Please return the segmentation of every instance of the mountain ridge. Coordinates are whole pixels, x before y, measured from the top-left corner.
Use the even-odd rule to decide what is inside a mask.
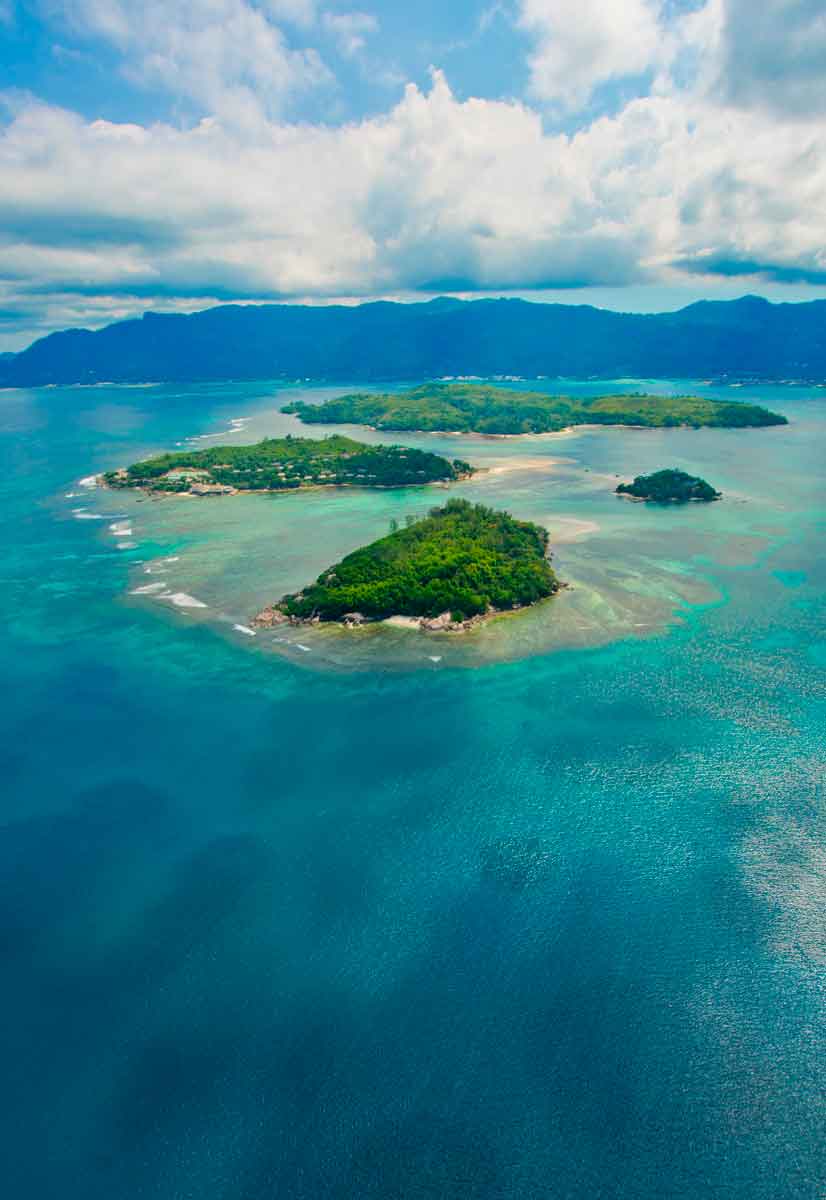
[[[586,305],[547,304],[514,298],[463,300],[447,296],[416,304],[374,300],[360,305],[220,305],[189,314],[147,313],[94,331],[74,328],[46,335],[12,357],[0,360],[0,386],[121,382],[125,383],[309,378],[317,381],[380,380],[472,375],[489,378],[494,376],[616,378],[622,376],[826,381],[826,300],[775,304],[760,297],[746,296],[732,301],[703,300],[673,312],[649,314],[622,313]]]

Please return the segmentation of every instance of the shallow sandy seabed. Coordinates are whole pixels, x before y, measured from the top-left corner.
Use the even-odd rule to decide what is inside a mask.
[[[585,579],[569,580],[569,587],[529,609],[499,614],[463,633],[422,631],[414,619],[400,617],[349,629],[333,623],[296,628],[285,627],[261,633],[255,649],[293,659],[312,669],[371,670],[407,669],[435,660],[444,667],[473,668],[566,650],[601,646],[622,638],[651,636],[664,632],[669,625],[682,621],[681,615],[695,605],[713,604],[720,596],[707,582],[688,577],[668,576],[655,582],[644,577],[628,577],[620,584],[609,585],[602,579],[598,589]]]
[[[129,602],[157,611],[165,620],[198,622],[254,653],[274,653],[321,669],[380,670],[417,666],[477,666],[663,633],[692,609],[719,601],[718,568],[743,569],[771,551],[772,525],[780,537],[776,506],[762,493],[765,465],[741,479],[730,475],[730,439],[715,431],[582,427],[541,435],[394,434],[392,441],[467,459],[478,469],[473,478],[447,487],[367,490],[323,488],[276,494],[248,494],[231,504],[219,499],[184,505],[148,504],[133,496],[116,516],[140,538],[147,565],[135,565]],[[400,618],[355,629],[327,626],[259,630],[253,639],[246,631],[254,614],[284,595],[298,590],[348,553],[444,502],[450,494],[505,510],[549,529],[555,573],[572,587],[530,610],[500,615],[462,634],[422,632],[415,621]],[[691,511],[619,503],[614,493],[616,482],[672,461],[709,477],[727,496],[744,496],[749,503],[731,502]],[[245,439],[309,433],[271,401],[248,418]],[[156,571],[163,574],[167,593],[191,596],[208,607],[183,611],[161,595],[135,592]],[[359,428],[315,427],[313,436],[343,431],[368,442],[388,441],[390,436]],[[777,437],[749,438],[749,445],[771,457]],[[550,453],[549,439],[565,442],[564,456]],[[302,394],[323,396],[322,390],[309,388]]]

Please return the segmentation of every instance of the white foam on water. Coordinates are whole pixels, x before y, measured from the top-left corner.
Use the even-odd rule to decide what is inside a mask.
[[[132,528],[128,521],[119,521],[110,524],[108,528],[114,535],[123,536],[132,536]]]
[[[300,643],[295,643],[296,647],[300,650],[306,652],[311,652],[311,648]]]
[[[78,492],[70,492],[65,494],[65,498],[69,499],[78,497]]]
[[[240,624],[234,624],[233,629],[239,632],[252,637],[257,636],[256,631],[247,626]]]
[[[133,541],[117,542],[116,545],[116,549],[121,550],[130,550],[138,547],[138,543]]]
[[[74,519],[83,520],[103,520],[104,518],[101,514],[91,513],[84,509],[77,509],[73,510]]]
[[[179,556],[171,556],[153,562],[144,568],[144,573],[150,575],[159,575],[168,573],[169,568],[167,564],[175,563],[179,561]]]
[[[188,609],[205,609],[209,606],[189,594],[182,592],[168,593],[167,596],[161,598],[168,598],[176,607]]]
[[[161,582],[157,582],[139,586],[131,590],[129,594],[134,595],[152,594],[161,591],[165,590],[166,585]]]
[[[434,663],[438,663],[442,661],[442,656],[428,656],[430,661]]]
[[[78,480],[78,486],[89,489],[96,488],[98,485],[97,480],[97,476],[91,475]]]

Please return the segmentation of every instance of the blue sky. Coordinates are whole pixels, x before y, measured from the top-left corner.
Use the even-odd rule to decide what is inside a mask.
[[[484,6],[473,0],[421,0],[415,6],[415,23],[409,6],[396,3],[327,4],[322,11],[335,20],[355,11],[375,21],[376,28],[355,29],[364,42],[358,53],[341,53],[341,33],[317,20],[281,20],[278,24],[291,48],[318,50],[334,72],[334,80],[318,94],[312,91],[293,95],[286,110],[290,119],[341,122],[382,113],[399,98],[407,81],[427,87],[430,67],[436,63],[445,69],[458,96],[508,97],[523,93],[528,82],[527,55],[530,39],[496,5]],[[202,113],[184,96],[133,85],[128,76],[128,57],[93,25],[60,18],[60,7],[43,5],[16,3],[16,20],[5,25],[3,54],[4,86],[25,89],[49,102],[69,107],[90,119],[149,122],[157,120],[183,121],[195,119]],[[252,2],[248,5],[266,14],[269,6]],[[292,11],[301,15],[300,4]]]
[[[80,323],[92,327],[151,308],[185,310],[227,300],[350,301],[379,296],[413,299],[444,291],[465,295],[514,294],[644,311],[675,307],[701,297],[757,292],[778,300],[826,297],[826,6],[819,0],[521,0],[419,0],[413,5],[367,0],[0,0],[0,349],[15,349],[46,331]]]

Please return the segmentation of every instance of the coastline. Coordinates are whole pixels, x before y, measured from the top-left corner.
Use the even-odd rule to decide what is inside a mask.
[[[304,422],[299,416],[295,417],[303,429],[317,424],[325,428],[338,427],[354,430],[366,430],[379,435],[398,435],[471,438],[490,442],[507,441],[522,441],[530,439],[547,439],[566,440],[585,432],[609,429],[621,429],[642,432],[661,432],[666,429],[696,431],[711,429],[722,431],[744,432],[779,427],[775,425],[696,425],[686,422],[669,425],[632,424],[624,422],[584,422],[568,425],[558,430],[531,431],[516,433],[493,433],[472,429],[465,430],[447,429],[420,429],[379,426],[353,421],[333,421],[326,425],[321,422]],[[817,386],[826,388],[826,383]]]
[[[242,495],[282,495],[301,492],[352,488],[367,491],[391,491],[401,488],[434,487],[447,488],[454,484],[471,480],[486,468],[480,468],[478,472],[462,474],[451,480],[436,480],[408,483],[386,484],[371,484],[342,482],[302,484],[296,487],[286,488],[234,488],[227,485],[222,485],[226,490],[200,493],[189,490],[183,491],[148,488],[139,485],[119,487],[113,487],[105,481],[105,476],[101,474],[93,477],[97,487],[112,492],[139,492],[147,498],[179,498],[200,500],[219,497],[232,497]]]
[[[528,611],[557,597],[561,591],[571,589],[572,585],[564,581],[559,581],[551,594],[528,605],[521,605],[508,609],[497,609],[490,607],[487,611],[461,621],[454,621],[450,612],[444,612],[435,617],[396,614],[381,618],[369,618],[359,613],[346,614],[338,620],[323,620],[319,617],[302,618],[289,616],[281,611],[277,605],[267,606],[251,619],[250,624],[255,629],[271,629],[286,625],[296,628],[311,626],[322,626],[353,630],[384,625],[390,628],[404,629],[414,632],[459,634],[466,633],[497,618],[517,615]]]
[[[487,441],[518,440],[533,438],[565,438],[576,434],[578,429],[600,427],[596,425],[591,426],[579,425],[567,426],[559,430],[534,431],[521,433],[491,433],[477,430],[419,429],[384,427],[354,422],[331,422],[330,424],[340,425],[355,429],[366,429],[379,435],[390,434],[405,434],[420,436],[478,438]],[[298,416],[296,419],[304,426],[314,424],[316,422],[304,422]],[[633,428],[649,428],[645,426],[636,426]]]
[[[640,496],[625,492],[614,491],[614,495],[619,499],[635,503],[654,503],[664,505],[697,504],[705,504],[714,503],[722,500],[722,493],[708,498],[693,496],[684,498],[670,497],[663,499],[650,495]]]

